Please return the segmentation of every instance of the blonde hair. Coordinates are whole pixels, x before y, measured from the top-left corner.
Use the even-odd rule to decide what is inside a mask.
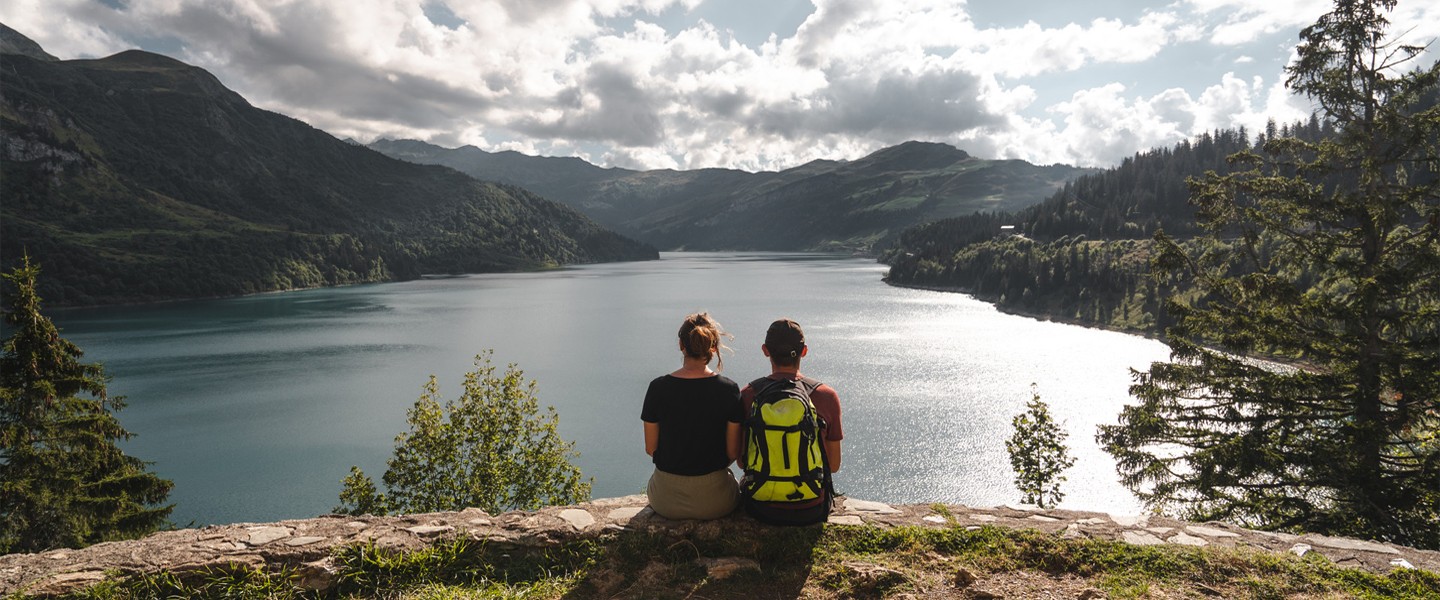
[[[678,336],[685,355],[690,358],[703,359],[708,363],[711,358],[717,359],[716,371],[723,370],[723,357],[719,357],[719,351],[727,349],[722,340],[727,337],[734,338],[729,334],[723,331],[719,323],[707,314],[706,312],[692,314],[687,316],[679,329]]]

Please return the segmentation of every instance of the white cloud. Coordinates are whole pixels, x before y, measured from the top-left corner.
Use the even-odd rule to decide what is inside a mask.
[[[1283,0],[1261,4],[1232,0],[1193,0],[1116,19],[1100,18],[1053,27],[1032,23],[989,29],[977,27],[963,1],[814,0],[815,10],[793,33],[751,48],[706,22],[667,30],[655,24],[663,12],[692,10],[700,0],[131,0],[119,11],[94,0],[15,0],[0,8],[0,19],[62,58],[107,55],[148,40],[169,39],[177,58],[205,67],[258,106],[294,116],[344,138],[412,137],[446,145],[472,144],[490,150],[571,153],[612,165],[636,167],[781,169],[819,158],[851,158],[910,139],[951,142],[981,156],[1098,165],[1214,127],[1253,124],[1276,111],[1305,114],[1273,74],[1222,75],[1222,71],[1275,63],[1275,43],[1244,45],[1266,31],[1297,30],[1325,8],[1321,1]],[[1172,48],[1215,43],[1239,45],[1239,59],[1172,89],[1146,91],[1116,79],[1143,81],[1145,69],[1193,69],[1173,62]],[[1412,37],[1440,34],[1440,13],[1432,3],[1402,4],[1393,19],[1414,28]],[[446,10],[437,25],[425,11]]]
[[[1115,83],[1076,92],[1069,100],[1050,107],[1049,111],[1061,119],[1062,127],[1049,120],[1016,119],[997,148],[1000,154],[1043,164],[1063,162],[1085,166],[1108,166],[1135,152],[1169,145],[1218,129],[1246,128],[1251,135],[1261,131],[1268,117],[1285,124],[1306,118],[1310,109],[1279,84],[1266,85],[1260,78],[1245,80],[1227,73],[1220,82],[1205,89],[1197,97],[1179,88],[1168,89],[1148,97],[1127,97],[1125,86]]]
[[[63,59],[70,58],[106,56],[134,46],[122,40],[114,29],[117,24],[107,17],[111,11],[93,0],[8,0],[5,7],[0,9],[0,21],[37,42],[49,53]]]
[[[1251,0],[1185,0],[1189,5],[1199,12],[1225,16],[1225,21],[1214,28],[1211,37],[1213,43],[1223,45],[1237,45],[1256,40],[1261,36],[1284,31],[1296,31],[1313,22],[1333,6],[1329,0],[1268,0],[1264,2],[1255,2]]]
[[[1091,63],[1135,63],[1150,59],[1172,42],[1192,38],[1193,30],[1181,27],[1177,17],[1169,13],[1146,13],[1134,25],[1111,19],[1096,19],[1087,26],[1072,24],[1056,29],[1046,29],[1033,22],[1017,28],[975,32],[976,45],[971,64],[988,66],[991,71],[1010,77],[1034,76],[1057,71],[1072,71]]]

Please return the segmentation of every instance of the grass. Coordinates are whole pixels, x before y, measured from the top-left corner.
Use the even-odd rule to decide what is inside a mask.
[[[302,589],[303,573],[294,570],[274,573],[243,569],[180,575],[163,573],[114,578],[70,597],[88,600],[124,600],[146,598],[363,598],[408,600],[491,598],[544,599],[601,598],[878,598],[899,596],[969,598],[969,589],[1003,590],[1007,597],[1025,597],[1025,590],[1066,590],[1070,598],[1092,587],[1115,599],[1159,597],[1292,598],[1440,598],[1440,575],[1421,570],[1397,570],[1385,576],[1336,566],[1314,552],[1303,558],[1251,551],[1163,546],[1134,546],[1112,541],[1063,539],[1043,532],[989,527],[970,529],[952,524],[947,527],[894,527],[761,528],[745,534],[679,537],[662,533],[624,532],[529,551],[461,540],[446,541],[421,552],[399,553],[368,546],[349,547],[336,554],[333,587],[323,593]],[[712,578],[697,559],[725,557],[754,560],[760,570],[741,570],[726,578]]]

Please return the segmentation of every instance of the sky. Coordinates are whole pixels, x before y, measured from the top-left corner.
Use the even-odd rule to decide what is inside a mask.
[[[1176,0],[1170,3],[1121,0],[456,0],[5,0],[0,19],[61,59],[96,58],[139,47],[207,69],[256,106],[297,118],[342,139],[417,139],[448,147],[469,146],[547,156],[577,156],[600,166],[640,169],[725,167],[755,171],[783,170],[817,159],[851,160],[910,139],[948,143],[981,158],[1018,158],[1034,163],[1108,167],[1133,154],[1225,127],[1260,131],[1270,117],[1283,124],[1309,117],[1311,103],[1286,91],[1284,67],[1293,58],[1299,31],[1332,7],[1324,0]],[[1401,40],[1424,45],[1440,37],[1440,0],[1402,0],[1389,18]],[[1415,66],[1440,60],[1440,44],[1432,44]]]

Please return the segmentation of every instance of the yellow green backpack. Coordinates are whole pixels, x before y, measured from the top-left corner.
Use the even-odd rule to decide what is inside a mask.
[[[817,381],[802,377],[798,380],[761,378],[751,383],[750,387],[756,390],[745,425],[745,461],[740,493],[747,499],[764,502],[802,502],[824,497],[828,502],[833,497],[831,480],[823,440],[824,421],[815,410],[810,394],[821,384]]]

